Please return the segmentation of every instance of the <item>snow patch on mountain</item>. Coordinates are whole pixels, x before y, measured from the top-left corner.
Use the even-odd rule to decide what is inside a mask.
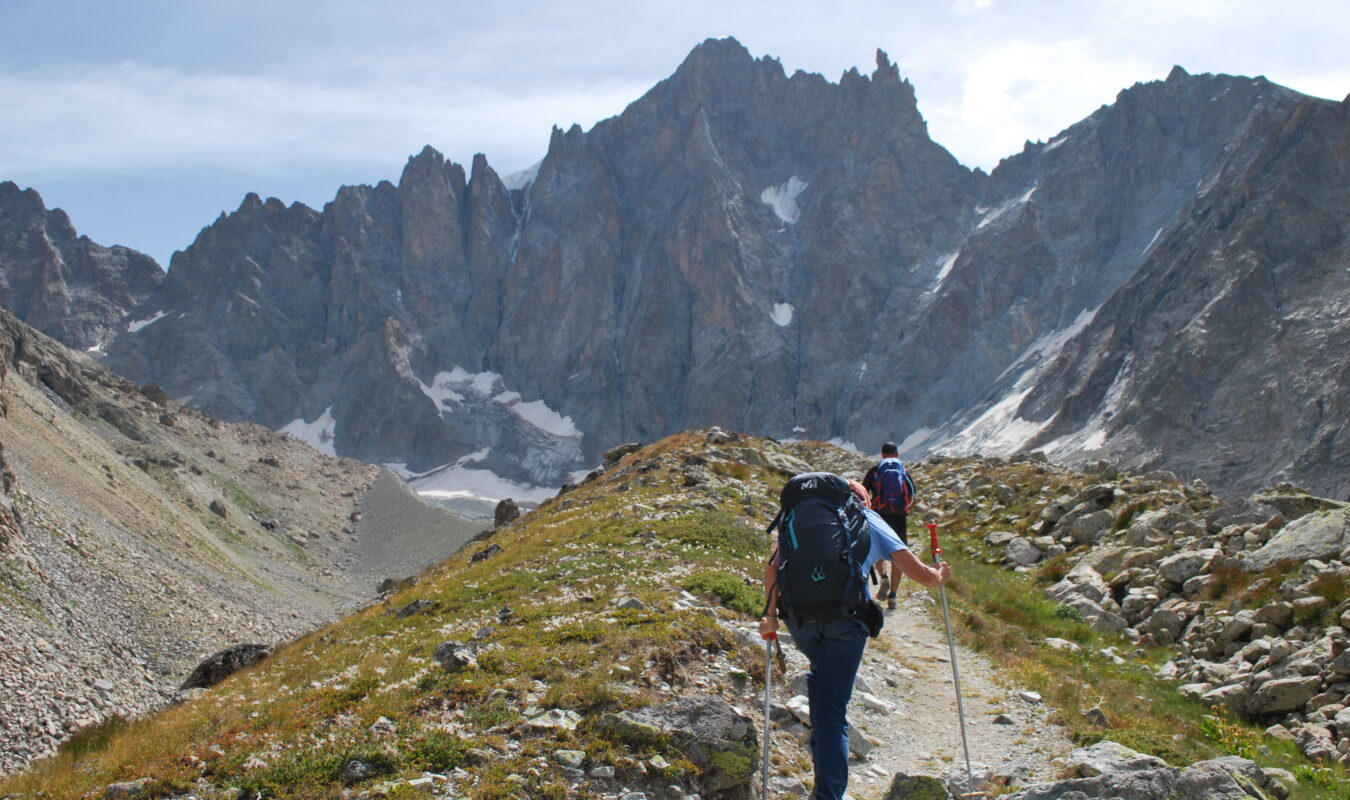
[[[1053,421],[1054,417],[1038,422],[1025,419],[1018,415],[1021,404],[1032,391],[1040,377],[1060,353],[1065,344],[1087,327],[1099,309],[1085,309],[1065,328],[1049,333],[1032,342],[1000,377],[999,382],[1017,374],[1017,380],[1005,396],[936,450],[943,454],[959,455],[977,452],[995,455],[1005,455],[1017,451]]]
[[[846,440],[841,437],[835,437],[828,440],[827,443],[848,451],[855,453],[862,454],[863,452],[857,445],[850,441]]]
[[[1023,195],[1019,198],[1010,201],[987,213],[977,226],[977,230],[982,229],[991,224],[1010,212],[1021,207],[1030,201],[1037,187],[1033,186]]]
[[[541,160],[531,166],[508,175],[502,178],[502,182],[507,190],[522,190],[535,181],[543,161]]]
[[[1070,457],[1075,453],[1083,454],[1104,449],[1108,440],[1106,424],[1123,409],[1128,400],[1127,395],[1131,382],[1135,357],[1131,353],[1126,355],[1095,415],[1079,430],[1059,437],[1042,448],[1049,456]]]
[[[794,316],[795,308],[791,304],[785,303],[775,303],[772,310],[771,317],[774,323],[781,327],[785,327],[790,324]]]
[[[897,447],[901,454],[906,454],[924,444],[936,431],[931,428],[924,427],[915,431],[905,438]]]
[[[493,399],[509,408],[524,421],[545,432],[555,436],[566,438],[580,438],[582,434],[570,417],[563,416],[549,408],[542,400],[522,402],[520,394],[516,392],[502,392]]]
[[[468,395],[473,394],[480,398],[487,398],[509,409],[523,421],[550,435],[563,438],[580,438],[582,434],[570,417],[564,416],[550,408],[543,400],[523,401],[520,393],[506,389],[501,374],[489,371],[471,373],[457,365],[451,371],[438,373],[429,384],[418,381],[421,392],[435,403],[437,410],[443,412],[456,411],[466,400]]]
[[[163,311],[159,311],[150,317],[145,319],[128,322],[127,329],[129,333],[135,333],[167,316],[167,312]]]
[[[959,256],[961,251],[958,250],[943,257],[939,264],[939,271],[932,287],[929,291],[931,293],[937,293],[950,273]]]
[[[407,473],[404,469],[400,474],[399,464],[386,465],[407,480],[410,487],[421,496],[441,500],[474,500],[493,503],[508,498],[521,502],[541,503],[556,495],[557,487],[540,487],[514,481],[501,477],[491,470],[472,468],[462,463],[464,459],[420,474]]]
[[[449,408],[451,403],[459,403],[463,401],[463,395],[455,391],[452,387],[452,373],[442,372],[435,376],[430,384],[425,384],[418,381],[421,392],[432,400],[438,410]]]
[[[798,220],[800,212],[797,203],[797,197],[810,185],[793,174],[785,184],[767,187],[760,195],[761,201],[771,206],[775,213],[784,223],[791,224]]]
[[[332,414],[332,409],[330,405],[318,418],[311,422],[307,422],[302,418],[298,418],[279,429],[280,433],[290,436],[309,445],[320,452],[330,456],[336,456],[335,447],[335,433],[336,421]]]

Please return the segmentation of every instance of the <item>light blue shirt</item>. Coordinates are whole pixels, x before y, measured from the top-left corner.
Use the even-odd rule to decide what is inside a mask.
[[[871,545],[868,556],[862,566],[862,571],[865,576],[873,565],[879,561],[887,559],[896,551],[908,549],[889,525],[872,509],[864,508],[864,513],[869,523],[868,527],[871,541]]]

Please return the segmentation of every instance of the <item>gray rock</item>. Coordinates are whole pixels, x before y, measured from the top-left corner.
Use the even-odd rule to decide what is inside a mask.
[[[546,710],[527,718],[526,723],[527,728],[538,731],[553,730],[575,730],[584,719],[578,712],[568,709],[555,709]]]
[[[1236,715],[1241,715],[1246,709],[1250,701],[1251,692],[1246,686],[1238,684],[1217,687],[1205,692],[1199,698],[1201,702],[1210,707],[1222,707]]]
[[[1340,553],[1350,545],[1350,507],[1312,512],[1288,524],[1265,545],[1256,551],[1247,555],[1243,568],[1253,571],[1264,570],[1281,561],[1306,561],[1312,559],[1329,560],[1338,558]]]
[[[1302,725],[1294,731],[1296,744],[1306,757],[1313,761],[1328,762],[1336,760],[1339,755],[1333,733],[1322,725]]]
[[[1076,749],[1070,758],[1070,772],[1080,776],[1035,786],[1003,796],[1010,800],[1171,800],[1182,797],[1205,798],[1209,800],[1249,800],[1272,795],[1247,793],[1250,786],[1260,790],[1270,785],[1270,778],[1252,762],[1231,757],[1199,762],[1183,769],[1172,767],[1154,757],[1141,755],[1111,742],[1103,742],[1085,750],[1099,749],[1090,755]]]
[[[1249,715],[1258,716],[1290,712],[1302,708],[1317,692],[1321,685],[1321,678],[1317,676],[1297,676],[1270,680],[1257,687],[1247,702],[1246,711]]]
[[[449,672],[465,668],[473,669],[477,667],[476,657],[479,649],[475,644],[455,641],[447,641],[439,644],[434,652],[434,658],[445,671]]]
[[[269,646],[260,644],[240,644],[218,652],[201,662],[179,688],[183,690],[195,688],[207,688],[215,685],[239,670],[252,666],[271,654],[272,650]]]
[[[1347,508],[1347,504],[1330,499],[1317,497],[1291,487],[1280,489],[1272,489],[1254,496],[1249,500],[1255,504],[1275,508],[1288,521],[1293,521],[1314,512]]]
[[[1178,640],[1184,623],[1180,616],[1175,610],[1164,608],[1159,608],[1150,615],[1141,628],[1141,631],[1152,635],[1155,641],[1162,645],[1168,645]]]
[[[512,498],[507,498],[498,502],[494,510],[494,529],[498,529],[510,523],[519,517],[521,512],[517,503]]]
[[[630,443],[621,444],[605,451],[602,455],[602,461],[607,466],[614,464],[626,456],[641,449],[642,445],[640,442],[628,442]]]
[[[1029,565],[1036,563],[1044,556],[1042,550],[1026,538],[1018,537],[1008,542],[1005,554],[1005,558],[1016,564]]]
[[[1070,533],[1076,543],[1093,543],[1100,540],[1103,536],[1111,531],[1115,522],[1115,514],[1109,510],[1103,509],[1077,518],[1071,526]]]
[[[1170,582],[1178,585],[1183,584],[1188,580],[1210,570],[1215,561],[1222,555],[1220,551],[1216,549],[1197,551],[1185,551],[1164,559],[1159,565],[1158,570],[1160,576]]]
[[[942,781],[935,777],[924,775],[910,775],[903,773],[896,773],[882,800],[947,800],[951,796]]]
[[[1170,507],[1166,509],[1147,511],[1139,515],[1132,521],[1125,538],[1126,544],[1133,547],[1149,546],[1159,544],[1168,540],[1173,530],[1193,517],[1188,510],[1183,510],[1176,507]]]
[[[1293,606],[1289,602],[1275,601],[1264,605],[1255,611],[1253,622],[1259,624],[1271,624],[1282,630],[1286,630],[1291,626],[1293,618]]]
[[[621,738],[626,735],[648,736],[653,731],[669,737],[672,745],[702,771],[701,783],[705,794],[724,791],[748,784],[759,764],[758,736],[752,720],[734,709],[722,698],[711,695],[691,695],[661,705],[606,715],[600,722],[602,728]]]
[[[105,787],[103,794],[104,800],[135,800],[149,796],[152,781],[148,778],[143,778],[135,781],[113,783]]]

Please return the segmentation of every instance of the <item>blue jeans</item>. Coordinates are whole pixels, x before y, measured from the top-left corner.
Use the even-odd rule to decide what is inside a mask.
[[[813,733],[810,744],[815,772],[814,800],[841,800],[847,787],[849,751],[846,711],[867,639],[867,630],[863,624],[855,620],[845,619],[828,622],[806,621],[798,628],[789,627],[794,643],[809,660],[811,668],[808,674],[808,696]]]

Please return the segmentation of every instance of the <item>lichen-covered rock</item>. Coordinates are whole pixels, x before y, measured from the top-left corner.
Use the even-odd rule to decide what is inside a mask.
[[[882,800],[948,800],[950,795],[945,785],[936,777],[924,775],[908,775],[904,773],[897,773]]]
[[[613,736],[648,739],[654,735],[668,737],[672,745],[701,770],[703,790],[708,793],[723,792],[749,783],[759,763],[758,735],[752,720],[734,709],[726,700],[714,695],[691,695],[661,705],[606,715],[600,726]]]
[[[1252,571],[1264,570],[1282,561],[1335,560],[1350,544],[1350,508],[1338,508],[1330,510],[1312,512],[1286,525],[1263,547],[1245,557],[1243,565],[1245,569]]]
[[[1317,692],[1323,683],[1319,675],[1280,678],[1266,681],[1257,687],[1247,702],[1246,710],[1249,715],[1258,716],[1290,712],[1302,708]]]
[[[1008,800],[1174,800],[1178,798],[1204,798],[1208,800],[1272,800],[1280,795],[1271,778],[1254,763],[1245,759],[1229,757],[1199,762],[1183,769],[1170,766],[1160,759],[1140,754],[1108,740],[1076,751],[1070,757],[1069,773],[1077,776],[1064,780],[1038,785],[1004,796]]]

